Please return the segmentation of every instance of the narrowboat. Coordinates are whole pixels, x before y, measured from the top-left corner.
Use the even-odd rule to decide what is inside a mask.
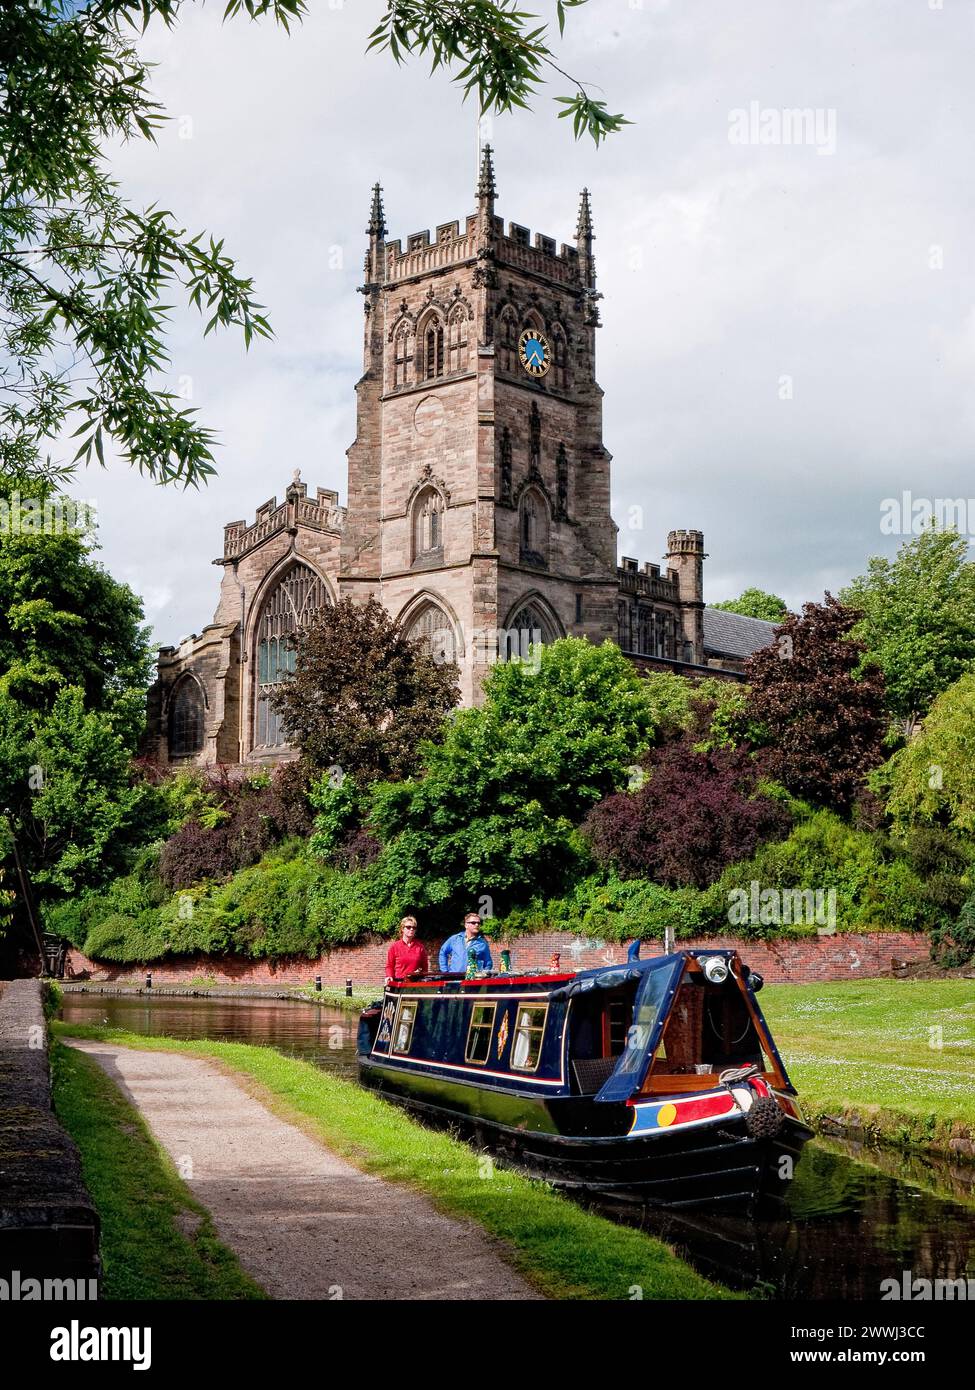
[[[579,971],[429,975],[387,987],[384,996],[363,1011],[358,1028],[357,1057],[362,1083],[428,1117],[449,1121],[557,1185],[631,1197],[666,1206],[749,1202],[783,1195],[810,1130],[803,1121],[794,1089],[755,996],[762,983],[733,950],[683,950],[661,956]]]

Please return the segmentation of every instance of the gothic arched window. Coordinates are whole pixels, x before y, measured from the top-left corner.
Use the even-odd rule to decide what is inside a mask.
[[[171,698],[167,725],[169,757],[182,757],[198,753],[203,749],[205,716],[204,700],[200,685],[194,677],[187,675],[180,679]]]
[[[502,660],[527,659],[532,645],[552,643],[564,635],[557,618],[541,599],[532,598],[519,605],[507,622],[499,648],[499,656]]]
[[[447,370],[451,373],[467,370],[469,360],[468,347],[467,312],[463,305],[458,305],[451,313],[448,323],[448,345]]]
[[[271,694],[294,672],[296,652],[294,638],[302,630],[308,627],[330,601],[324,583],[307,565],[295,563],[265,597],[254,640],[255,702],[254,746],[261,748],[277,748],[285,744],[280,715],[271,702]]]
[[[459,653],[459,643],[453,622],[447,613],[434,602],[428,601],[413,618],[406,630],[406,635],[411,641],[416,641],[437,660],[445,663],[457,661]]]
[[[517,348],[519,335],[517,315],[511,306],[507,306],[501,313],[499,324],[498,343],[500,350],[500,366],[503,371],[511,373],[515,371],[517,364]]]
[[[523,562],[543,566],[548,564],[549,534],[549,514],[547,502],[540,492],[532,487],[523,494],[520,506],[520,557]]]
[[[568,385],[568,355],[566,338],[561,326],[557,325],[553,328],[552,337],[552,383],[556,390],[566,390]]]
[[[419,493],[414,502],[412,512],[412,557],[414,561],[425,558],[433,559],[443,555],[444,498],[436,487],[428,486]]]
[[[444,330],[441,321],[437,318],[431,318],[427,323],[423,335],[423,362],[424,378],[430,379],[442,376],[444,372]]]
[[[394,341],[394,387],[400,387],[412,384],[414,367],[414,342],[412,328],[409,322],[404,322],[397,330]]]

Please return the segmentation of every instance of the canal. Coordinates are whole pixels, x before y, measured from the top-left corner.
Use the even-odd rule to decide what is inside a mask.
[[[975,1278],[975,1165],[820,1137],[806,1146],[785,1210],[772,1216],[743,1219],[689,1213],[671,1214],[620,1201],[589,1203],[603,1214],[667,1239],[698,1269],[734,1287],[749,1288],[773,1298],[874,1300],[881,1297],[881,1281],[909,1272],[912,1279]],[[356,1013],[288,1000],[124,996],[66,993],[60,1016],[68,1022],[123,1028],[138,1034],[265,1044],[354,1080]]]

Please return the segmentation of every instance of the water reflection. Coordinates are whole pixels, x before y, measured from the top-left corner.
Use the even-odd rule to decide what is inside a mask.
[[[786,1203],[748,1218],[689,1212],[670,1213],[619,1200],[584,1203],[612,1218],[657,1234],[677,1247],[698,1269],[734,1287],[755,1289],[773,1298],[877,1300],[883,1280],[909,1270],[916,1279],[975,1278],[975,1166],[821,1137],[806,1146]],[[266,1044],[343,1076],[355,1077],[355,1012],[285,1000],[119,996],[66,993],[61,1016],[68,1021],[118,1027],[138,1033]]]
[[[263,1044],[273,1047],[288,1055],[303,1058],[337,1074],[354,1078],[357,1012],[288,1000],[197,998],[173,996],[121,995],[65,993],[59,1017],[66,1021],[89,1025],[121,1028],[137,1034],[164,1035],[180,1039],[202,1039]]]
[[[871,1150],[819,1138],[806,1146],[786,1201],[749,1217],[651,1210],[635,1202],[587,1202],[591,1209],[664,1238],[702,1271],[734,1287],[764,1291],[769,1297],[808,1299],[845,1298],[870,1301],[880,1299],[882,1281],[910,1270],[914,1278],[945,1279],[975,1276],[975,1207],[971,1173],[963,1202],[943,1194],[942,1182],[960,1183],[962,1175],[952,1174],[950,1165]],[[924,1186],[918,1185],[914,1174],[923,1173]]]

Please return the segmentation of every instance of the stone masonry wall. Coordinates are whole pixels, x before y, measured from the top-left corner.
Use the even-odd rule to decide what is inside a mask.
[[[60,1279],[97,1280],[99,1276],[99,1219],[83,1182],[78,1151],[52,1110],[46,1030],[40,981],[23,978],[0,984],[0,1278],[10,1285],[12,1278]]]
[[[374,940],[357,946],[326,952],[316,960],[289,958],[254,960],[243,957],[200,955],[154,962],[147,966],[90,961],[75,949],[68,954],[67,978],[92,978],[103,982],[144,981],[146,970],[151,968],[154,985],[187,984],[204,980],[262,986],[308,984],[319,974],[325,986],[343,986],[349,978],[357,988],[382,984],[388,940]],[[925,935],[893,932],[809,937],[771,941],[751,941],[729,936],[679,942],[680,947],[738,949],[747,964],[762,973],[768,983],[802,983],[835,981],[882,976],[890,972],[892,958],[917,964],[929,959],[929,940]],[[547,966],[554,952],[560,953],[562,969],[585,969],[624,960],[625,946],[587,939],[563,931],[517,938],[512,945],[512,964],[514,971]],[[660,943],[650,942],[643,944],[644,957],[660,954]],[[440,941],[426,942],[434,970]],[[498,945],[491,943],[497,967]]]

